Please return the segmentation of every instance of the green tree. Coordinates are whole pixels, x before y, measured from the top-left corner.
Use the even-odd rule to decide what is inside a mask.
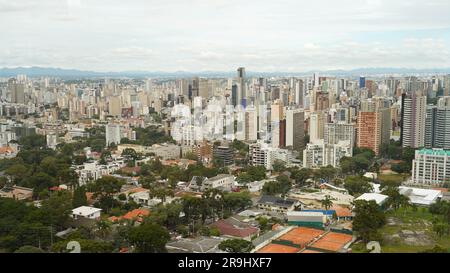
[[[76,241],[80,243],[81,253],[111,253],[114,251],[114,247],[112,243],[111,242],[107,242],[87,239],[77,239]],[[69,242],[69,240],[65,240],[57,242],[53,245],[52,250],[53,252],[62,253],[66,253],[71,251],[67,249],[67,245]]]
[[[295,182],[300,186],[304,186],[309,178],[312,176],[313,172],[311,169],[307,168],[302,168],[304,169],[300,169],[294,176]]]
[[[82,187],[78,187],[78,188],[74,190],[72,203],[74,208],[76,208],[82,206],[86,206],[87,204],[86,188],[83,185]]]
[[[280,160],[275,160],[275,161],[272,165],[273,170],[276,172],[280,173],[286,170],[286,166],[285,162],[284,162]]]
[[[57,160],[55,157],[49,156],[43,159],[40,164],[41,169],[46,173],[51,176],[54,177],[56,176],[58,170],[57,165]]]
[[[167,251],[165,246],[170,239],[170,236],[167,230],[159,225],[154,223],[146,223],[137,227],[133,227],[130,231],[128,236],[131,244],[135,246],[137,252],[146,253],[159,253]]]
[[[344,188],[348,190],[348,192],[352,195],[357,195],[365,193],[372,192],[373,188],[373,186],[369,183],[370,179],[367,178],[362,176],[349,176],[345,178],[344,184]]]
[[[112,209],[115,203],[113,197],[113,195],[119,192],[121,188],[124,183],[123,181],[111,176],[105,176],[95,181],[90,187],[92,188],[89,190],[94,192],[94,196],[95,198],[99,197],[100,203],[101,208],[108,212]]]
[[[441,238],[445,235],[448,235],[449,233],[449,224],[441,221],[434,221],[433,226],[433,230],[439,238]]]
[[[230,239],[221,242],[218,247],[221,250],[232,253],[249,253],[254,247],[252,243],[252,242],[246,240],[240,239]]]
[[[63,168],[57,172],[57,178],[60,183],[65,184],[70,188],[68,189],[76,189],[79,185],[79,179],[78,175],[75,171],[75,170],[68,168]]]
[[[111,231],[111,225],[108,221],[102,220],[98,221],[97,221],[95,225],[96,227],[96,231],[100,238],[105,239],[110,235]]]
[[[322,206],[323,208],[324,206],[325,210],[327,210],[333,206],[333,202],[330,195],[326,195],[324,199],[320,201]]]
[[[12,180],[13,180],[14,184],[18,184],[23,178],[27,176],[27,172],[28,170],[26,166],[22,164],[15,164],[6,169],[5,174],[11,176]]]
[[[52,194],[49,199],[43,201],[42,206],[36,213],[36,217],[39,222],[47,226],[63,227],[69,218],[72,208],[72,200],[70,192],[66,191],[59,191]]]
[[[127,162],[130,162],[133,167],[135,165],[135,161],[138,159],[138,155],[137,153],[134,149],[130,148],[127,148],[123,150],[121,155],[124,157]]]
[[[383,188],[382,194],[386,195],[388,196],[387,203],[386,201],[387,206],[391,207],[395,210],[396,210],[401,207],[405,207],[405,206],[409,205],[409,199],[408,197],[401,194],[400,193],[398,187],[390,186]]]
[[[15,251],[13,252],[16,253],[44,253],[46,252],[37,247],[26,245],[21,247]]]
[[[375,201],[358,200],[354,202],[354,207],[353,211],[355,214],[353,221],[353,229],[362,239],[366,243],[373,240],[379,240],[380,238],[378,230],[385,225],[386,221],[385,215],[381,208],[377,205]]]

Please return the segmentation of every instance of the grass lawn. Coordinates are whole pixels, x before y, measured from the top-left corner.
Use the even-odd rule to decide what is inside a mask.
[[[383,238],[381,242],[381,251],[384,253],[415,253],[430,249],[437,245],[450,250],[450,236],[444,236],[440,239],[432,230],[432,221],[435,216],[428,212],[428,208],[418,208],[416,211],[411,208],[401,208],[395,211],[390,211],[386,212],[386,218],[389,219],[387,224],[380,230],[380,234],[382,234]],[[416,235],[412,235],[413,241],[422,242],[423,245],[412,245],[405,243],[405,237],[399,237],[402,233],[402,231],[407,231],[416,232]],[[361,241],[351,246],[354,253],[362,253],[367,252],[365,245]]]
[[[406,174],[402,174],[392,173],[390,174],[381,174],[378,176],[378,180],[385,182],[402,182],[407,180],[407,178],[411,175]]]

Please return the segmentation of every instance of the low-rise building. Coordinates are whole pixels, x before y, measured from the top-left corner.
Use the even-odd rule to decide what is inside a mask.
[[[125,160],[119,158],[111,162],[109,162],[105,165],[99,164],[98,161],[85,162],[83,165],[77,166],[73,166],[74,170],[78,174],[79,180],[80,185],[83,185],[90,181],[94,181],[104,176],[110,175],[126,166]]]
[[[408,197],[409,198],[409,202],[412,204],[423,206],[428,206],[436,202],[444,196],[440,190],[426,189],[417,188],[401,186],[399,188],[400,195],[401,194]]]
[[[121,144],[117,146],[117,150],[120,154],[126,149],[134,149],[137,153],[148,154],[153,154],[157,157],[161,158],[162,160],[179,159],[181,154],[181,147],[177,145],[168,143],[161,144],[155,144],[151,146],[147,146],[132,144]]]
[[[72,210],[72,218],[76,219],[83,218],[91,219],[95,220],[100,218],[102,209],[88,206],[82,206]]]
[[[227,236],[229,237],[242,239],[250,241],[253,236],[257,236],[259,233],[259,228],[250,225],[246,223],[240,221],[233,217],[229,217],[231,218],[223,219],[219,220],[210,225],[213,227],[216,227],[220,232],[221,236]]]
[[[291,199],[284,199],[279,197],[268,195],[263,195],[260,199],[257,204],[258,208],[261,209],[268,211],[272,211],[282,213],[286,213],[295,209],[299,202],[297,200]]]
[[[205,179],[202,183],[201,190],[204,191],[211,189],[219,189],[225,191],[231,191],[235,184],[235,178],[233,175],[225,174],[219,174],[217,176]]]
[[[308,227],[318,228],[322,228],[327,221],[327,218],[325,214],[321,212],[317,211],[288,211],[287,214],[288,222],[290,225],[294,225]]]
[[[375,201],[379,206],[383,206],[386,202],[388,198],[388,196],[386,195],[375,193],[365,193],[354,200],[356,201],[360,200],[371,201]]]
[[[5,198],[11,198],[17,200],[29,200],[32,198],[33,194],[33,189],[31,188],[22,187],[18,186],[14,186],[12,187],[4,187],[4,188],[0,190],[0,197]]]

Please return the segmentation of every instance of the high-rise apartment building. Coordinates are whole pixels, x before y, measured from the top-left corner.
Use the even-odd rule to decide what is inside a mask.
[[[358,116],[357,129],[357,135],[358,133],[357,142],[357,147],[364,148],[368,148],[375,152],[378,156],[381,142],[381,114],[378,112],[359,112]]]
[[[300,152],[305,148],[304,139],[304,113],[303,109],[296,108],[298,109],[286,109],[286,147],[292,147],[293,150]]]
[[[258,118],[256,108],[252,105],[248,106],[245,110],[245,120],[246,118],[245,124],[246,128],[245,133],[245,139],[248,141],[256,141],[258,137]]]
[[[117,145],[118,144],[120,144],[121,138],[121,134],[120,125],[116,124],[107,124],[105,129],[106,143],[107,146],[111,145],[113,143]]]
[[[442,95],[446,96],[450,96],[450,75],[446,75],[444,78],[444,94]]]
[[[349,141],[341,141],[336,144],[325,144],[323,140],[321,140],[315,143],[311,143],[307,144],[306,148],[303,152],[303,168],[318,168],[328,166],[339,167],[340,161],[343,157],[352,157],[352,150]]]
[[[326,123],[325,125],[324,140],[325,144],[337,144],[342,141],[347,141],[350,143],[350,147],[354,147],[353,146],[355,142],[354,136],[355,138],[355,126],[352,124],[344,122],[338,122],[334,123]]]
[[[11,102],[13,103],[24,104],[25,102],[25,84],[15,79],[11,79],[8,81],[8,85],[10,92]]]
[[[450,97],[443,97],[439,99],[437,106],[427,106],[426,114],[425,129],[425,148],[441,148],[450,150]]]
[[[208,79],[204,79],[203,78],[199,79],[199,96],[203,98],[208,99],[210,96],[209,87],[209,83]]]
[[[118,117],[119,116],[121,115],[121,109],[122,109],[121,105],[121,100],[120,96],[110,96],[108,102],[108,109],[109,115]]]
[[[272,103],[271,108],[271,122],[272,142],[272,147],[277,148],[280,146],[280,131],[281,125],[280,127],[280,122],[283,118],[284,114],[283,113],[283,106],[280,100],[277,100]]]
[[[417,95],[414,93],[410,94],[402,94],[401,125],[401,135],[400,140],[402,144],[402,147],[410,147],[415,148],[424,147],[425,141],[425,128],[426,106],[426,96]]]
[[[435,185],[450,181],[450,151],[441,149],[422,149],[415,151],[415,158],[412,165],[412,183]]]
[[[309,130],[310,142],[313,143],[319,140],[324,138],[324,129],[326,114],[322,111],[317,111],[310,114],[309,126]]]
[[[247,96],[245,80],[245,68],[243,67],[241,67],[237,69],[237,75],[238,95],[238,100],[237,102],[245,107],[246,105],[246,100]]]

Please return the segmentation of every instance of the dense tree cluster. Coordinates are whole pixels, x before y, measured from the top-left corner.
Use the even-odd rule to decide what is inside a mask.
[[[384,226],[386,222],[386,218],[384,213],[378,205],[373,201],[358,200],[354,202],[355,206],[353,210],[355,214],[353,221],[353,230],[357,232],[358,236],[366,243],[373,240],[376,241],[380,240],[379,229]]]

